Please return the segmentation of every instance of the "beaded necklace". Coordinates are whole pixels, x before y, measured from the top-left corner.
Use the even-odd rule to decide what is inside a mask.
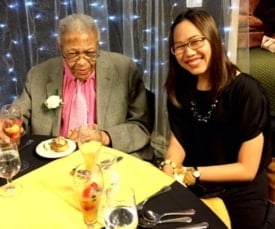
[[[200,114],[198,110],[197,103],[193,100],[191,100],[191,105],[190,109],[192,113],[192,115],[198,122],[202,122],[207,123],[210,119],[212,115],[212,113],[216,107],[218,102],[218,101],[216,98],[213,103],[210,105],[210,109],[207,111],[205,115]]]

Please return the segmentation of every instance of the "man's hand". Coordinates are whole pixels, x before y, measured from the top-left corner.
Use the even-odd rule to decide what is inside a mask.
[[[94,131],[96,130],[92,128],[91,129],[86,131],[85,135],[89,135],[89,137],[88,138],[92,140],[101,141],[103,145],[108,146],[110,145],[111,141],[111,140],[108,134],[104,131],[97,129],[99,131],[100,135],[100,140],[99,137],[98,132]],[[74,128],[76,129],[71,129],[68,133],[67,138],[71,139],[72,140],[77,142],[77,141],[79,137],[79,132],[80,128]]]
[[[76,142],[77,142],[78,136],[79,128],[77,128],[69,130],[67,137],[66,135],[67,138],[72,140]]]

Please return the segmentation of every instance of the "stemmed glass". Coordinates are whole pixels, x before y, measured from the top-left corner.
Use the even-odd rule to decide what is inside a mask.
[[[74,174],[74,187],[77,199],[80,204],[80,208],[83,214],[84,221],[88,229],[92,229],[96,225],[97,221],[98,210],[99,208],[101,197],[103,190],[103,184],[104,184],[102,172],[100,166],[94,165],[92,169],[87,170],[86,165],[83,163],[76,167]]]
[[[20,143],[21,132],[22,122],[22,116],[20,107],[14,104],[6,104],[1,107],[1,115],[5,120],[3,131],[10,137],[11,141],[15,142],[18,146]]]
[[[4,118],[5,122],[4,123],[3,130],[7,136],[9,136],[12,142],[16,143],[18,147],[20,143],[20,139],[22,135],[22,114],[21,109],[18,105],[12,104],[6,104],[1,107],[0,114],[1,112],[1,117]],[[30,164],[26,161],[22,161],[21,163],[21,167],[20,171],[22,171],[28,168]]]
[[[16,194],[21,190],[21,186],[20,185],[16,185],[12,183],[12,178],[17,174],[20,169],[21,163],[16,143],[9,143],[5,144],[1,144],[0,147],[0,177],[4,178],[7,180],[7,184],[0,188],[0,195],[5,196],[12,196]]]
[[[104,209],[104,217],[105,225],[106,229],[128,229],[137,228],[138,224],[138,217],[135,199],[135,195],[133,189],[126,185],[120,184],[121,185],[114,187],[116,188],[107,189],[106,194],[106,201]]]
[[[80,126],[78,133],[78,140],[77,138],[78,147],[82,154],[86,165],[87,170],[92,169],[92,168],[96,163],[97,158],[100,150],[102,146],[102,137],[100,131],[95,124],[90,124],[86,125]]]

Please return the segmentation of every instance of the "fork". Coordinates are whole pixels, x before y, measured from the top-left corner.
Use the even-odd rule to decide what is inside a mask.
[[[171,187],[169,186],[165,186],[158,191],[152,195],[148,197],[141,202],[137,205],[137,210],[142,210],[145,204],[151,199],[159,195],[169,191],[171,190]]]

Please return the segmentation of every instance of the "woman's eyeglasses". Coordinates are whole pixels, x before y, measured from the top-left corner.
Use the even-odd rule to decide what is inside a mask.
[[[197,37],[190,40],[186,43],[185,44],[177,45],[176,46],[171,48],[171,53],[174,55],[179,55],[184,53],[187,47],[191,48],[192,50],[196,50],[204,46],[206,38],[207,37],[200,36],[202,37]]]

